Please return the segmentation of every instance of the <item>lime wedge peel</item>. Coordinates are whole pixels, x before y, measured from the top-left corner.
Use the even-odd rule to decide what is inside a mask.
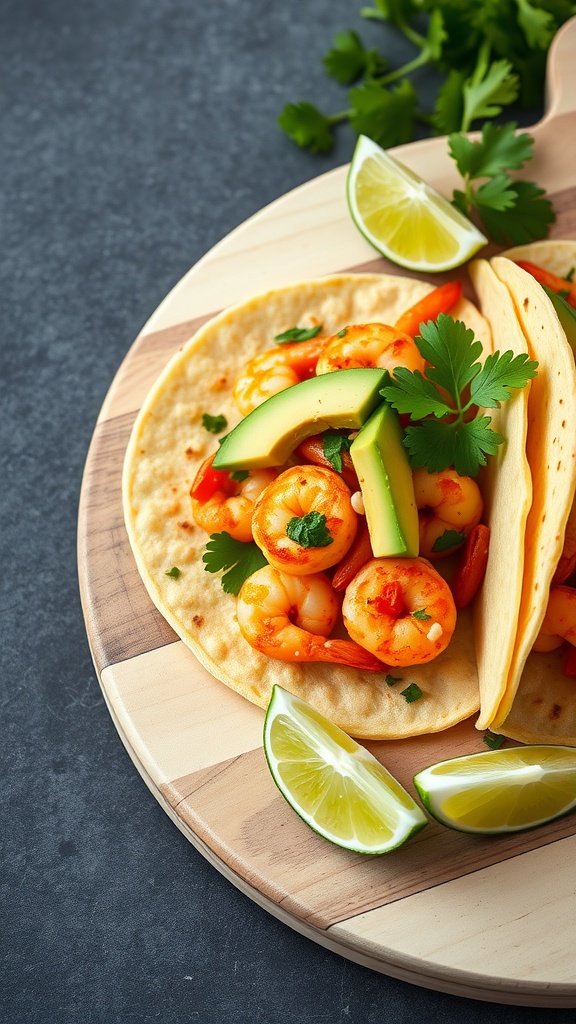
[[[474,255],[487,241],[484,235],[442,195],[366,136],[360,135],[352,159],[347,177],[347,198],[352,218],[360,231],[379,252],[398,265],[417,272],[438,272],[450,270],[461,265]]]
[[[423,804],[430,814],[443,825],[459,831],[483,835],[492,835],[522,831],[541,826],[576,809],[576,747],[536,744],[481,752],[440,762],[421,771],[414,778],[414,783]]]
[[[416,803],[385,768],[363,747],[302,700],[277,685],[273,689],[264,724],[264,751],[273,780],[294,811],[319,835],[345,849],[366,854],[383,854],[395,849],[428,824],[428,819]]]

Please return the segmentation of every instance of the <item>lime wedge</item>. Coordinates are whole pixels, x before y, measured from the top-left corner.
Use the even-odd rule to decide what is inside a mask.
[[[383,854],[395,849],[426,825],[428,820],[416,803],[385,768],[369,752],[305,702],[277,685],[273,689],[264,725],[264,750],[273,779],[290,805],[309,826],[326,839],[345,849],[367,854]]]
[[[432,816],[445,825],[460,831],[481,834],[508,833],[536,827],[567,813],[576,807],[576,748],[557,745],[531,745],[488,751],[447,760],[428,767],[414,776],[414,782],[423,803]]]
[[[360,135],[353,156],[347,178],[347,198],[352,217],[357,227],[377,250],[395,263],[414,271],[427,272],[440,272],[459,266],[476,253],[487,241],[483,234],[444,197],[366,136]]]

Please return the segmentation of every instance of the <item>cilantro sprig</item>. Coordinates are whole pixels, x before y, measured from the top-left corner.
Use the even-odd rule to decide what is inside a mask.
[[[537,112],[543,102],[547,51],[556,32],[573,14],[573,5],[565,0],[501,0],[497,3],[470,3],[465,0],[374,0],[373,5],[360,7],[359,15],[377,31],[378,23],[388,23],[389,52],[366,44],[355,29],[338,32],[322,61],[327,74],[348,90],[348,106],[335,113],[325,113],[309,101],[286,104],[279,118],[280,125],[297,144],[318,153],[331,150],[338,125],[349,123],[356,133],[367,135],[385,148],[412,140],[418,126],[426,125],[430,133],[448,135],[454,132],[467,132],[485,120],[497,117],[512,103]],[[434,68],[442,83],[431,113],[424,92],[418,94],[418,71],[425,66]],[[398,40],[407,41],[414,54],[403,64],[395,61]]]
[[[211,534],[202,559],[204,563],[205,570],[211,573],[227,570],[221,578],[222,589],[227,593],[237,595],[246,579],[259,569],[268,564],[262,552],[254,542],[247,543],[236,540],[228,532],[224,532]]]
[[[317,511],[312,511],[301,517],[296,516],[291,518],[286,525],[286,533],[289,538],[303,547],[326,547],[334,542],[327,526],[326,515]]]
[[[482,345],[474,336],[473,331],[446,314],[440,314],[436,322],[422,323],[416,343],[421,354],[428,364],[425,374],[399,367],[380,394],[401,414],[407,414],[418,424],[406,426],[404,442],[414,469],[425,465],[430,472],[439,472],[451,466],[461,475],[474,476],[504,440],[500,434],[490,427],[491,418],[479,411],[473,418],[468,418],[474,409],[498,408],[501,402],[509,399],[513,390],[524,387],[537,373],[537,363],[524,354],[515,356],[511,351],[491,353],[481,364]]]
[[[533,140],[528,133],[516,134],[517,124],[513,122],[498,126],[486,121],[482,128],[481,138],[473,142],[461,133],[450,134],[448,141],[449,150],[463,179],[464,188],[453,192],[453,203],[468,218],[475,212],[493,241],[504,244],[523,244],[546,237],[550,225],[555,219],[553,208],[544,191],[531,181],[514,181],[508,172],[522,169],[533,154]]]

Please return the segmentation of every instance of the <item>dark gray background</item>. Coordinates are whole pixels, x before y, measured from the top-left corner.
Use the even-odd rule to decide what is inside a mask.
[[[333,153],[317,158],[298,150],[280,131],[275,121],[284,102],[307,98],[336,111],[346,102],[343,92],[326,77],[320,61],[335,32],[352,26],[377,42],[383,30],[360,21],[357,4],[340,0],[313,0],[299,4],[271,0],[90,0],[4,0],[0,6],[1,148],[0,154],[1,466],[2,806],[2,953],[4,962],[0,1013],[5,1021],[69,1024],[152,1022],[354,1024],[474,1021],[508,1022],[573,1021],[575,1013],[488,1005],[420,989],[357,967],[301,937],[258,908],[206,863],[161,810],[131,764],[104,705],[88,649],[78,594],[76,564],[76,518],[82,472],[95,420],[111,381],[131,342],[167,292],[208,249],[257,209],[309,178],[350,159],[353,137],[344,130]],[[430,103],[437,84],[428,77]]]

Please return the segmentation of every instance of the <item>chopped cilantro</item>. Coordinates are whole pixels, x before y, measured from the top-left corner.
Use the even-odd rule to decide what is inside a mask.
[[[206,430],[215,434],[220,433],[227,427],[227,421],[225,416],[220,414],[220,415],[213,416],[205,412],[202,416],[202,423]]]
[[[301,342],[312,339],[318,335],[322,328],[322,325],[315,325],[314,327],[308,328],[303,328],[295,327],[287,330],[280,334],[276,335],[274,339],[278,344],[282,344],[296,342]]]
[[[428,621],[431,617],[426,611],[424,607],[423,609],[419,609],[411,613],[414,618],[421,621]]]
[[[392,686],[401,681],[402,681],[402,677],[394,677],[390,674],[385,675],[385,681],[388,686]]]
[[[404,441],[413,467],[426,466],[429,472],[439,472],[453,466],[460,475],[474,476],[503,441],[502,435],[490,428],[490,416],[478,414],[474,419],[466,420],[466,414],[472,407],[497,408],[501,402],[510,398],[512,390],[524,387],[536,374],[537,364],[525,354],[515,356],[511,351],[491,353],[482,365],[478,360],[482,352],[481,342],[475,339],[473,331],[446,314],[440,314],[437,321],[420,324],[420,337],[416,338],[417,347],[428,364],[425,375],[399,366],[380,393],[400,413],[409,413],[412,420],[420,420],[419,425],[406,427]]]
[[[305,548],[314,547],[324,547],[334,542],[326,525],[326,516],[318,511],[312,511],[301,517],[294,517],[287,523],[286,533],[289,538]]]
[[[571,283],[574,282],[574,277],[576,269],[576,267],[573,266],[565,276],[565,280]]]
[[[182,575],[181,571],[178,567],[174,566],[171,569],[165,572],[165,575],[169,577],[174,579],[178,579]]]
[[[483,742],[492,750],[496,750],[500,748],[506,740],[504,736],[488,732],[483,735]]]
[[[449,551],[461,545],[466,540],[466,534],[461,531],[446,529],[434,542],[432,546],[432,551],[439,553]]]
[[[342,472],[342,452],[349,451],[352,443],[351,439],[341,434],[330,431],[325,431],[322,435],[322,444],[323,452],[325,456],[337,472]]]
[[[401,694],[405,699],[407,703],[411,703],[416,701],[422,697],[423,693],[419,686],[415,683],[411,683],[408,687],[401,692]]]
[[[341,339],[342,338],[346,336],[348,328],[344,328],[339,332],[338,332],[336,336]]]
[[[227,570],[221,579],[222,588],[226,593],[237,594],[245,580],[257,570],[268,563],[261,551],[254,542],[245,543],[235,540],[227,531],[210,535],[203,558],[206,571],[214,573],[222,569]]]

